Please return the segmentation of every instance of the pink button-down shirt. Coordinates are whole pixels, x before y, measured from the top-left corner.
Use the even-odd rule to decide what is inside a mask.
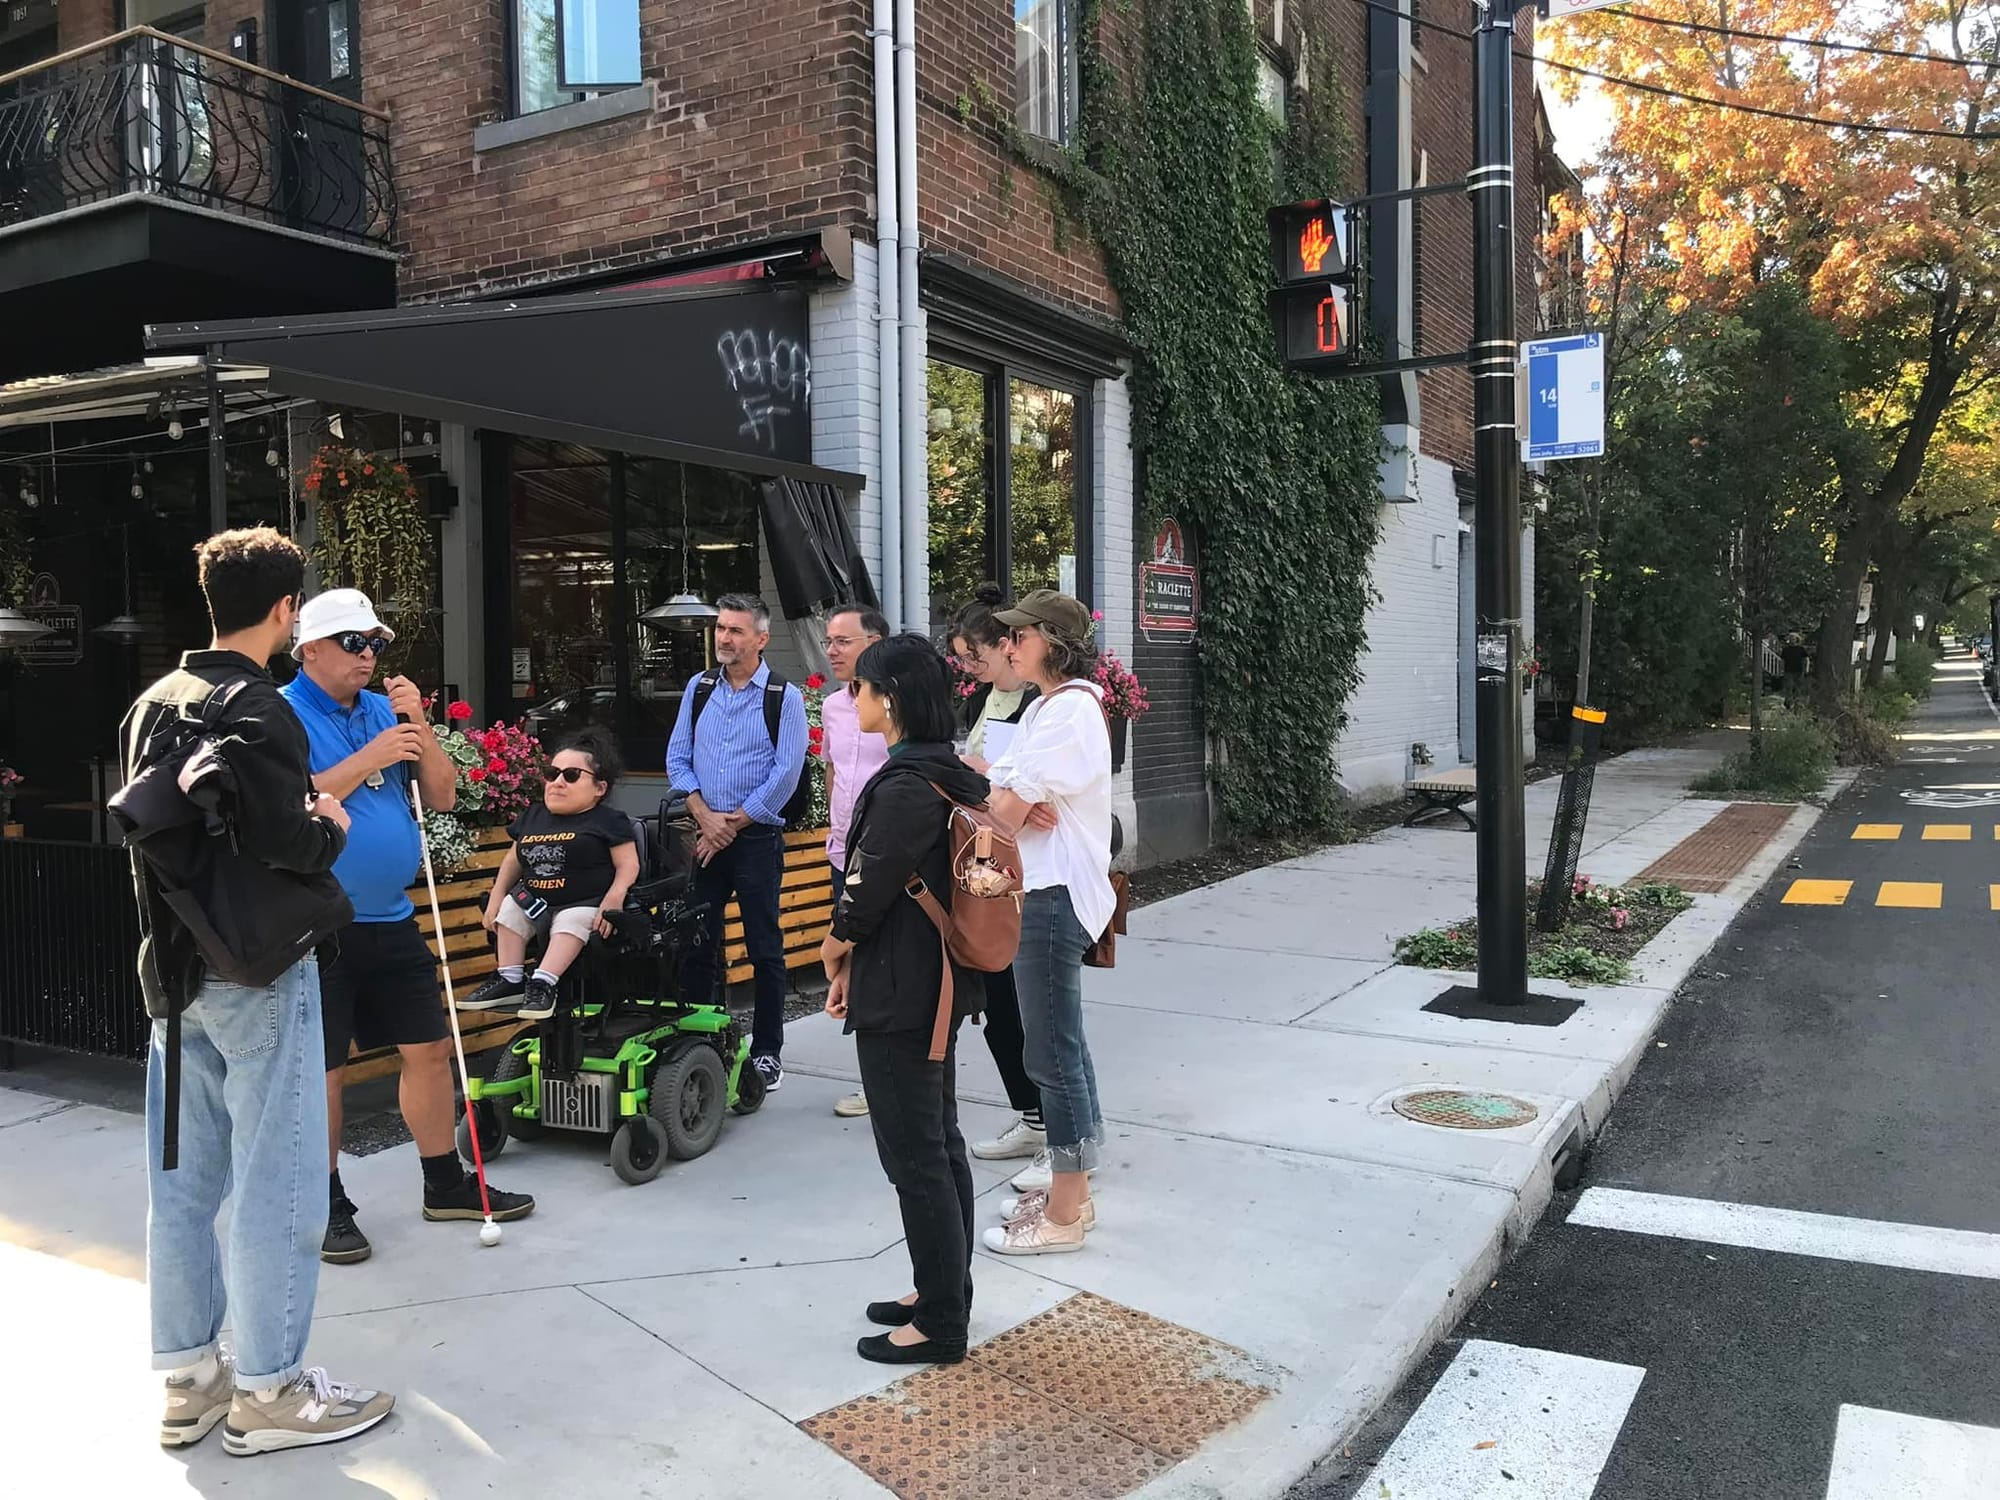
[[[874,773],[889,759],[888,744],[880,734],[861,731],[858,720],[858,708],[845,683],[830,681],[821,706],[824,756],[833,771],[830,799],[830,831],[826,847],[827,857],[836,868],[845,869],[846,842],[860,793]]]

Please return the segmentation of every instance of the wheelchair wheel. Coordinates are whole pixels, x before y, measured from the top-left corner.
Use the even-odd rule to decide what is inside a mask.
[[[732,1111],[739,1116],[752,1114],[761,1108],[767,1097],[767,1089],[763,1079],[746,1054],[738,1074],[737,1099],[731,1107]]]
[[[491,1161],[503,1152],[507,1138],[507,1127],[501,1111],[495,1101],[482,1099],[472,1102],[470,1116],[478,1122],[478,1143],[480,1158],[484,1161]],[[455,1132],[456,1147],[462,1159],[468,1163],[474,1162],[474,1149],[467,1116],[461,1113]]]
[[[501,1116],[506,1132],[516,1140],[533,1141],[545,1136],[546,1128],[539,1119],[525,1119],[513,1113],[513,1105],[520,1096],[507,1095],[493,1101]],[[492,1083],[504,1083],[527,1076],[530,1071],[528,1060],[510,1049],[503,1053],[491,1076]]]
[[[627,1118],[612,1137],[609,1156],[614,1171],[625,1183],[637,1185],[649,1182],[659,1175],[668,1157],[666,1131],[657,1121],[644,1114]]]
[[[695,1044],[673,1054],[655,1068],[649,1084],[649,1114],[665,1130],[670,1154],[681,1161],[697,1158],[712,1148],[720,1132],[726,1110],[727,1078],[719,1054],[711,1045]]]

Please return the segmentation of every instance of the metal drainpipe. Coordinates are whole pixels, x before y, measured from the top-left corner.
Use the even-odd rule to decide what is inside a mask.
[[[915,0],[896,0],[896,166],[900,344],[902,564],[902,627],[929,630],[928,568],[925,328],[918,293],[919,222],[917,172]]]
[[[872,27],[869,34],[873,49],[873,94],[875,111],[877,334],[879,435],[877,492],[881,540],[881,592],[884,614],[894,624],[902,621],[901,390],[898,277],[894,272],[899,236],[897,209],[897,123],[900,116],[895,104],[893,0],[874,0]]]

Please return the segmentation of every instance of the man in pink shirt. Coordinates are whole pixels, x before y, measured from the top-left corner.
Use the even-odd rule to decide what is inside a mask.
[[[846,840],[862,789],[888,758],[888,745],[881,734],[861,731],[850,687],[861,653],[888,634],[887,620],[875,610],[856,605],[839,607],[829,618],[823,643],[834,681],[821,704],[822,744],[820,752],[829,772],[829,834],[826,849],[831,869],[834,902],[839,902],[845,878]],[[869,1107],[864,1093],[855,1093],[836,1102],[835,1114],[845,1117],[866,1116]]]

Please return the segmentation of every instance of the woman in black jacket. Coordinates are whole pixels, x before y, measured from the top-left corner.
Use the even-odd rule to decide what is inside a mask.
[[[952,1363],[964,1359],[968,1341],[974,1190],[955,1101],[955,1042],[958,1020],[981,1009],[983,975],[952,964],[952,1012],[943,1062],[928,1060],[946,960],[937,929],[904,887],[917,875],[949,910],[952,896],[946,794],[967,804],[984,801],[989,783],[954,755],[952,709],[944,660],[925,637],[906,633],[872,644],[857,662],[854,686],[861,729],[885,736],[891,757],[862,790],[849,837],[847,883],[821,953],[831,982],[825,1009],[854,1034],[880,1160],[899,1197],[917,1292],[903,1301],[870,1304],[867,1316],[893,1331],[859,1340],[859,1354],[881,1364]]]

